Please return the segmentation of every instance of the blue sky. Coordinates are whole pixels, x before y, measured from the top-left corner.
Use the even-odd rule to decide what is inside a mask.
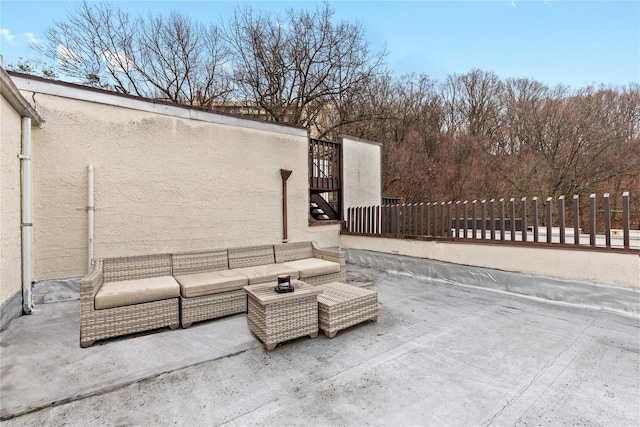
[[[372,49],[377,50],[385,46],[388,51],[387,64],[395,74],[424,73],[441,82],[450,74],[463,74],[475,68],[496,73],[500,78],[526,77],[554,86],[561,83],[577,88],[592,84],[623,85],[640,81],[640,1],[529,1],[334,1],[329,3],[335,10],[335,19],[363,23]],[[34,56],[29,47],[29,39],[40,38],[47,27],[52,25],[54,20],[64,20],[67,11],[74,8],[72,1],[28,1],[0,0],[0,48],[5,65],[16,62],[19,57]],[[271,2],[265,1],[243,2],[215,1],[116,1],[122,8],[136,14],[144,14],[151,10],[158,13],[179,10],[204,22],[219,22],[230,16],[238,4],[249,4],[256,9],[280,12],[287,8],[314,8],[314,2],[302,1]]]

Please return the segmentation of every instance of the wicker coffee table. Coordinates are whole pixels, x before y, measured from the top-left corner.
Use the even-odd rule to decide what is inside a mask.
[[[330,338],[334,337],[338,331],[368,320],[376,321],[378,316],[378,292],[339,282],[335,282],[317,286],[324,291],[318,296],[319,316],[320,329]]]
[[[299,280],[290,280],[295,292],[278,294],[275,290],[276,282],[246,286],[244,288],[248,295],[248,309],[247,320],[249,328],[264,344],[268,351],[273,350],[278,343],[307,335],[316,338],[318,334],[318,307],[317,296],[322,293],[322,289],[305,283]]]

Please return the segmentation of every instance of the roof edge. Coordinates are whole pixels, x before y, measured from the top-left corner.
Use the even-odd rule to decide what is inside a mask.
[[[44,123],[44,119],[39,114],[22,95],[10,76],[1,65],[0,68],[0,92],[2,95],[9,103],[22,117],[26,117],[31,119],[33,124],[39,126]]]
[[[182,105],[164,101],[151,99],[67,82],[49,79],[10,71],[9,75],[19,90],[28,91],[66,98],[79,100],[149,112],[192,120],[196,120],[219,124],[224,124],[297,136],[308,137],[308,129],[304,127],[282,123],[267,122],[256,118],[214,111],[208,109]]]
[[[341,135],[338,135],[337,139],[340,140],[346,139],[364,143],[366,143],[374,145],[383,146],[383,143],[381,142],[374,141],[361,138],[348,135],[344,134],[339,134]]]

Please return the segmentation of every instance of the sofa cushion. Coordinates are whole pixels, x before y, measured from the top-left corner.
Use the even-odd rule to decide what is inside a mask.
[[[336,273],[340,271],[340,264],[335,262],[325,260],[317,258],[308,258],[282,263],[286,266],[295,269],[299,272],[299,278],[301,279],[319,276],[327,274]]]
[[[253,284],[262,283],[272,281],[276,282],[278,274],[279,275],[287,274],[291,276],[291,279],[299,279],[298,271],[294,268],[288,267],[282,264],[268,264],[258,266],[239,268],[232,270],[237,273],[247,277],[250,285]]]
[[[96,309],[105,309],[162,300],[172,298],[179,297],[180,293],[180,286],[176,280],[171,276],[156,277],[133,280],[110,282],[103,283],[96,295],[94,303]]]
[[[231,270],[221,270],[212,272],[193,274],[189,275],[177,276],[175,278],[180,284],[182,297],[186,298],[195,297],[219,293],[242,289],[242,287],[247,285],[248,281],[247,277],[241,275]]]

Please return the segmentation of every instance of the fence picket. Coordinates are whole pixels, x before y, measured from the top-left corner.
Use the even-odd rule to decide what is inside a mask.
[[[515,198],[510,198],[509,205],[510,203],[510,240],[515,242],[516,238],[515,209]]]
[[[589,215],[590,233],[590,246],[595,248],[596,244],[596,194],[590,194]]]
[[[559,198],[558,208],[559,210],[559,222],[560,242],[561,244],[565,244],[565,197],[566,196],[562,195]]]
[[[477,237],[476,233],[477,225],[476,227],[477,216],[477,212],[476,208],[477,204],[477,200],[473,200],[472,203],[472,239],[476,239]]]
[[[451,221],[453,217],[452,214],[453,206],[453,202],[448,202],[447,205],[447,217],[449,218],[447,221],[447,233],[450,237],[454,237],[451,233],[451,225],[452,227]]]
[[[611,229],[610,206],[610,198],[609,193],[604,193],[605,227],[605,231],[606,247],[611,249]]]
[[[579,195],[575,195],[573,196],[574,220],[574,243],[575,245],[579,245],[580,241],[580,228],[579,205]]]
[[[533,225],[534,238],[534,242],[538,243],[539,241],[538,219],[538,198],[533,196],[532,201],[533,206],[532,207],[533,211],[532,215]]]
[[[486,239],[486,199],[481,200],[481,239],[484,240]]]
[[[521,222],[522,236],[522,240],[523,242],[527,242],[528,238],[527,233],[528,233],[527,224],[527,214],[526,201],[526,197],[521,198]]]
[[[402,211],[402,234],[406,235],[411,233],[410,232],[409,228],[410,224],[410,210],[409,205],[405,204],[403,204]]]
[[[500,221],[500,240],[503,241],[505,240],[505,211],[504,198],[499,199]]]
[[[366,233],[369,234],[371,233],[371,226],[372,222],[371,213],[371,207],[367,207],[366,210],[365,215]]]
[[[455,226],[455,237],[458,238],[460,237],[460,216],[461,214],[460,201],[456,201],[455,220],[455,225],[452,224],[452,226]]]
[[[623,244],[625,249],[630,249],[630,207],[629,192],[623,192],[623,217],[622,221],[623,233]]]
[[[464,214],[464,222],[463,235],[465,239],[468,238],[468,202],[466,199],[463,204]]]
[[[433,235],[437,237],[438,235],[438,203],[434,201],[433,208],[433,231],[434,231]]]
[[[495,214],[495,199],[491,199],[490,202],[490,228],[491,232],[490,237],[491,241],[496,239]]]
[[[546,236],[547,243],[552,243],[552,211],[553,199],[550,197],[547,198],[546,214],[546,218],[547,238]]]
[[[450,227],[449,229],[445,229],[445,221],[447,216],[446,211],[446,206],[445,202],[441,202],[441,225],[442,235],[445,236],[450,236]],[[451,202],[449,202],[449,223],[451,219]]]

